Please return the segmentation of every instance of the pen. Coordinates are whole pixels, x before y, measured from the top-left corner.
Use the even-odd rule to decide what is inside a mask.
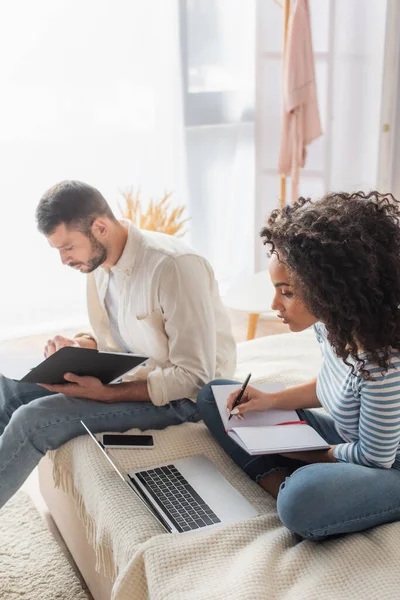
[[[251,377],[251,373],[250,372],[243,384],[236,399],[233,404],[230,415],[229,414],[228,421],[232,418],[232,412],[235,407],[239,404],[242,397],[246,388]]]
[[[278,423],[275,425],[294,425],[303,424],[307,424],[307,421],[301,420],[297,421],[291,421]]]

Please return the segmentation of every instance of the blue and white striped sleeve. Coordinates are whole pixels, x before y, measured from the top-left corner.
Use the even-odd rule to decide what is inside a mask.
[[[320,345],[323,341],[323,329],[324,329],[321,323],[318,322],[313,325],[313,329],[317,340]]]
[[[400,436],[400,368],[391,368],[383,376],[379,368],[368,369],[375,380],[366,380],[361,383],[360,392],[359,439],[354,442],[339,444],[334,447],[333,456],[340,461],[350,462],[362,465],[387,469],[391,468],[395,460],[399,448]]]

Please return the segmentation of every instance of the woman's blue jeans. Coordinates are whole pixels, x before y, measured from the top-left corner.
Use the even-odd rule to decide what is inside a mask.
[[[280,487],[277,502],[277,511],[280,519],[285,526],[302,537],[314,540],[321,540],[329,536],[360,531],[382,524],[400,520],[400,470],[396,468],[387,469],[373,468],[345,462],[308,464],[278,455],[264,455],[253,457],[240,448],[225,432],[211,389],[211,385],[231,384],[236,382],[224,380],[216,380],[207,385],[199,392],[197,405],[199,413],[212,434],[229,456],[255,481],[273,471],[288,469],[293,472]],[[333,419],[321,411],[304,409],[297,411],[300,418],[307,421],[329,444],[334,445],[344,441],[335,430]]]

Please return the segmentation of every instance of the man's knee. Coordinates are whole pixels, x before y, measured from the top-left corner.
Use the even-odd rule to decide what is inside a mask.
[[[33,404],[29,404],[19,407],[14,413],[9,424],[13,436],[21,441],[28,441],[33,447],[44,455],[47,451],[56,449],[74,436],[67,424],[61,422],[61,417],[47,415],[45,418],[38,407]]]
[[[15,394],[15,390],[19,384],[13,380],[11,380],[0,373],[0,395],[2,396],[2,400],[5,401],[9,400]]]

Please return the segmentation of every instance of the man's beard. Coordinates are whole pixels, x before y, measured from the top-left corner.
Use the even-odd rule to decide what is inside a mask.
[[[107,248],[101,243],[91,234],[90,234],[89,238],[91,242],[92,254],[90,258],[86,264],[87,270],[88,273],[92,272],[105,262],[107,258]]]
[[[90,230],[87,235],[91,243],[91,249],[92,253],[89,259],[86,263],[82,263],[81,266],[85,268],[85,273],[90,273],[96,269],[102,264],[106,261],[108,255],[107,248],[94,237]],[[69,263],[68,267],[69,266],[73,268],[78,266],[80,263]]]

